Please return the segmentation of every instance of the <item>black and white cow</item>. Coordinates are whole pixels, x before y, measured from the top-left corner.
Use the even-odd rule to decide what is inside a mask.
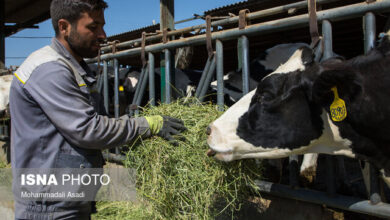
[[[266,76],[276,70],[279,66],[287,61],[297,49],[304,47],[309,47],[309,44],[298,42],[296,43],[291,43],[279,44],[272,47],[259,54],[259,55],[250,62],[250,70],[249,87],[250,91],[256,88],[258,83]],[[242,74],[241,70],[235,70],[227,73],[224,77],[224,85],[225,101],[228,106],[232,105],[242,98],[243,94],[242,87]],[[305,154],[300,168],[300,172],[301,176],[310,176],[315,173],[318,155],[316,154]],[[217,89],[217,81],[211,82],[211,88],[216,91]],[[281,169],[281,161],[272,161],[273,164]]]
[[[9,117],[8,113],[9,99],[9,94],[11,82],[13,78],[13,76],[11,73],[10,75],[6,75],[0,76],[0,117]]]
[[[389,49],[390,41],[387,36],[378,47],[365,56],[360,56],[347,61],[332,59],[320,64],[313,61],[313,51],[307,47],[303,47],[297,50],[289,60],[263,79],[255,89],[230,108],[219,118],[210,124],[208,142],[210,147],[209,154],[220,160],[227,161],[248,158],[282,158],[291,155],[310,153],[321,153],[354,157],[367,160],[379,168],[390,169],[390,149],[387,145],[390,141],[390,108],[388,104],[390,100],[390,60]],[[341,121],[335,121],[332,117],[330,107],[334,100],[333,87],[337,88],[339,97],[345,102],[346,118]]]

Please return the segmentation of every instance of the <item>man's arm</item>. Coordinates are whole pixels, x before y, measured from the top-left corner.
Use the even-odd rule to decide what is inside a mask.
[[[82,148],[101,149],[114,147],[131,142],[139,135],[150,136],[149,125],[144,117],[130,119],[128,116],[123,116],[117,119],[109,118],[106,116],[98,115],[90,104],[87,96],[81,92],[81,89],[77,83],[74,76],[67,67],[58,62],[50,62],[41,65],[35,69],[29,80],[26,83],[24,88],[42,109],[48,118],[65,138],[70,143]]]

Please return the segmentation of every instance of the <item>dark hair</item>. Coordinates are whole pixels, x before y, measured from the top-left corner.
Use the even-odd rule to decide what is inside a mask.
[[[82,12],[88,12],[96,10],[106,9],[108,7],[107,3],[103,0],[52,0],[50,8],[50,12],[53,26],[57,37],[59,33],[58,21],[61,19],[65,19],[72,24],[76,24],[75,23],[80,17]]]

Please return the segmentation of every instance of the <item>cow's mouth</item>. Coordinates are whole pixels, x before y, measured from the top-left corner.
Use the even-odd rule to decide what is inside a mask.
[[[224,152],[218,152],[212,149],[209,149],[206,154],[208,155],[206,156],[213,157],[218,160],[222,161],[229,162],[233,160],[233,155],[232,151]]]

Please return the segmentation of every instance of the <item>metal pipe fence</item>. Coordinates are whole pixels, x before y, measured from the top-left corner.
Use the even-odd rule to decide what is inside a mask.
[[[250,20],[262,18],[269,16],[287,12],[292,9],[296,10],[299,9],[307,8],[307,1],[302,1],[294,3],[263,10],[251,13],[248,13],[246,17]],[[201,24],[177,30],[169,31],[167,34],[168,37],[177,35],[181,35],[187,33],[201,29],[205,29],[207,24]],[[238,16],[234,17],[211,22],[211,26],[214,27],[231,24],[236,24],[238,21]],[[123,48],[130,47],[136,45],[140,45],[142,41],[142,38],[137,39],[116,44],[116,48],[120,49]],[[156,35],[147,37],[145,42],[160,40],[163,36],[161,33]],[[317,4],[320,5],[335,2],[341,0],[317,0]],[[106,52],[108,51],[112,51],[112,46],[107,46],[102,48],[102,51]]]

